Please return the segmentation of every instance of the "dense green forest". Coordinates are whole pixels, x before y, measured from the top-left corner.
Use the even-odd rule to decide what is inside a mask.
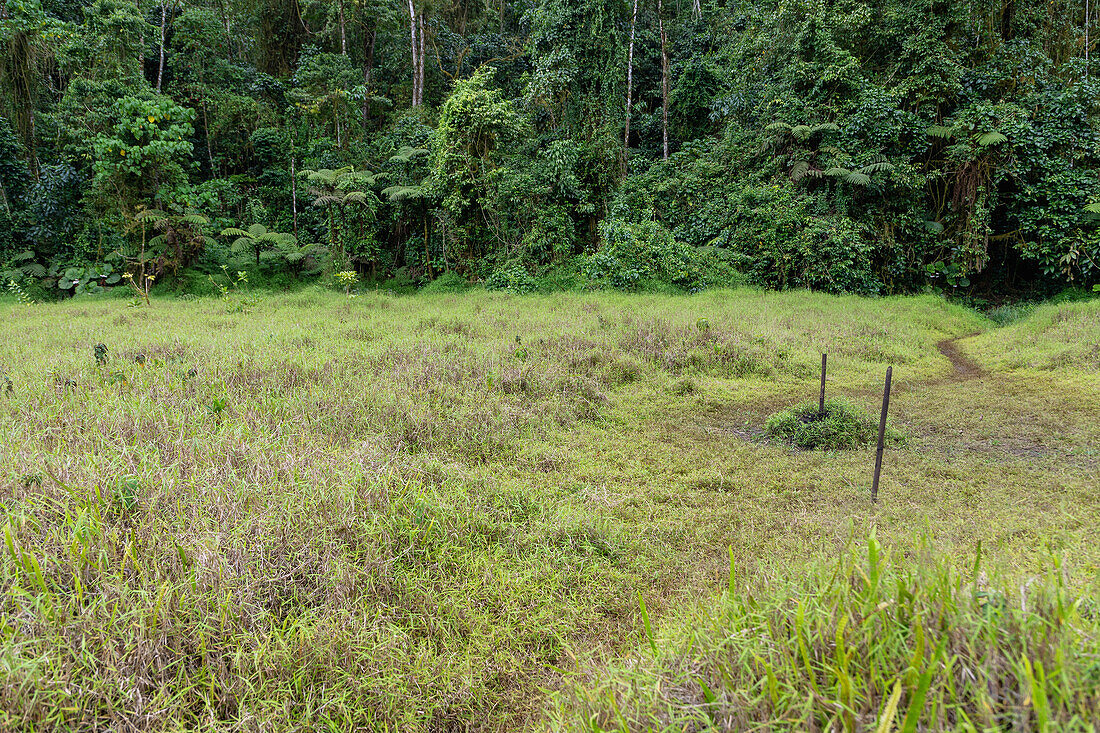
[[[672,286],[686,290],[741,281],[772,287],[883,294],[932,288],[981,296],[1048,292],[1100,283],[1100,149],[1095,10],[1088,0],[743,0],[391,0],[0,0],[0,267],[9,288],[25,297],[49,298],[111,285],[198,291],[244,278],[277,286],[340,273],[407,286],[480,280],[496,288]]]

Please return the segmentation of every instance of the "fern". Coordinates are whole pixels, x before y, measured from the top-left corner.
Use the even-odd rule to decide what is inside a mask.
[[[420,199],[426,197],[426,190],[421,186],[397,185],[386,188],[381,192],[392,202]]]
[[[926,134],[932,137],[943,139],[947,139],[955,137],[956,133],[956,129],[954,127],[950,127],[938,125],[934,125],[926,129]]]
[[[389,162],[402,163],[408,163],[417,157],[430,153],[427,149],[408,146],[402,146],[394,155],[389,158]]]
[[[982,147],[988,147],[1006,142],[1009,139],[1004,134],[997,131],[990,131],[981,134],[976,137],[976,143]]]

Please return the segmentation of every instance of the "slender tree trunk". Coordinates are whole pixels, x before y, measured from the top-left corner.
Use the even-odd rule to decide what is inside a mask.
[[[228,0],[223,0],[222,6],[223,16],[227,40],[227,60],[232,60],[233,48],[233,39],[231,31],[229,12],[228,4]]]
[[[423,217],[424,233],[426,264],[428,270],[429,278],[434,279],[434,275],[431,262],[428,234],[428,219],[427,212],[425,212]]]
[[[374,49],[376,36],[376,28],[372,25],[371,31],[365,38],[367,41],[367,46],[363,70],[364,78],[364,84],[366,91],[362,104],[363,127],[365,132],[367,128],[370,114],[370,99]]]
[[[167,7],[164,1],[162,0],[161,5],[162,15],[160,27],[159,60],[156,88],[157,94],[161,93],[165,60],[165,49],[167,18]]]
[[[208,154],[208,158],[211,168],[211,175],[216,176],[217,175],[212,154],[212,148],[210,138],[209,125],[206,100],[204,98],[202,103],[203,117],[203,123],[205,140]]]
[[[422,12],[419,17],[419,38],[420,48],[418,56],[418,104],[423,104],[424,98],[425,77],[426,35],[426,21]]]
[[[292,220],[295,237],[298,235],[298,212],[296,190],[296,180],[295,159],[292,153],[290,159],[292,198]]]
[[[701,6],[700,0],[692,0],[692,13],[693,19],[697,21],[701,19],[702,15]]]
[[[661,84],[662,98],[662,125],[663,159],[667,160],[669,156],[668,125],[668,93],[669,87],[668,80],[669,60],[667,48],[667,36],[663,24],[663,0],[658,0],[658,12],[659,32],[661,40],[662,68]]]
[[[344,6],[344,0],[338,0],[338,13],[341,42],[341,55],[347,56],[346,26]]]
[[[631,25],[630,38],[628,49],[627,78],[627,86],[625,108],[625,124],[623,158],[623,176],[627,175],[629,149],[632,102],[632,84],[633,58],[638,4],[638,0],[634,0]]]
[[[418,54],[419,46],[417,36],[418,25],[417,20],[418,17],[413,4],[413,0],[408,0],[408,6],[410,18],[410,29],[412,60],[412,95],[411,106],[419,106],[418,87],[418,82],[419,78],[418,71]]]

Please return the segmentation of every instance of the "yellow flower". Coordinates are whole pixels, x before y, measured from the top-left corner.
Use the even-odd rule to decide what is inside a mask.
[[[126,152],[125,150],[120,150],[120,154],[121,156],[125,156]]]
[[[147,118],[150,123],[154,123],[156,122],[156,118],[153,116],[151,115]]]

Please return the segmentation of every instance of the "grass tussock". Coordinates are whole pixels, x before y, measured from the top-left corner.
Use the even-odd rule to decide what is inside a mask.
[[[864,550],[847,553],[832,566],[811,567],[795,577],[776,577],[764,582],[737,583],[731,569],[728,591],[717,602],[672,616],[659,633],[653,629],[643,600],[640,606],[645,642],[629,660],[580,676],[558,700],[554,729],[598,731],[768,730],[775,731],[832,731],[1094,730],[1100,703],[1100,618],[1095,598],[1068,591],[1056,558],[1045,573],[1020,585],[998,578],[990,580],[978,565],[962,568],[923,553],[917,566],[884,550],[872,533]]]
[[[808,402],[779,411],[768,418],[765,428],[769,435],[788,442],[801,450],[851,450],[869,445],[876,441],[878,436],[878,420],[860,408],[842,399],[826,400],[823,413],[818,403]],[[889,444],[896,445],[904,440],[903,434],[888,423],[885,438]]]

